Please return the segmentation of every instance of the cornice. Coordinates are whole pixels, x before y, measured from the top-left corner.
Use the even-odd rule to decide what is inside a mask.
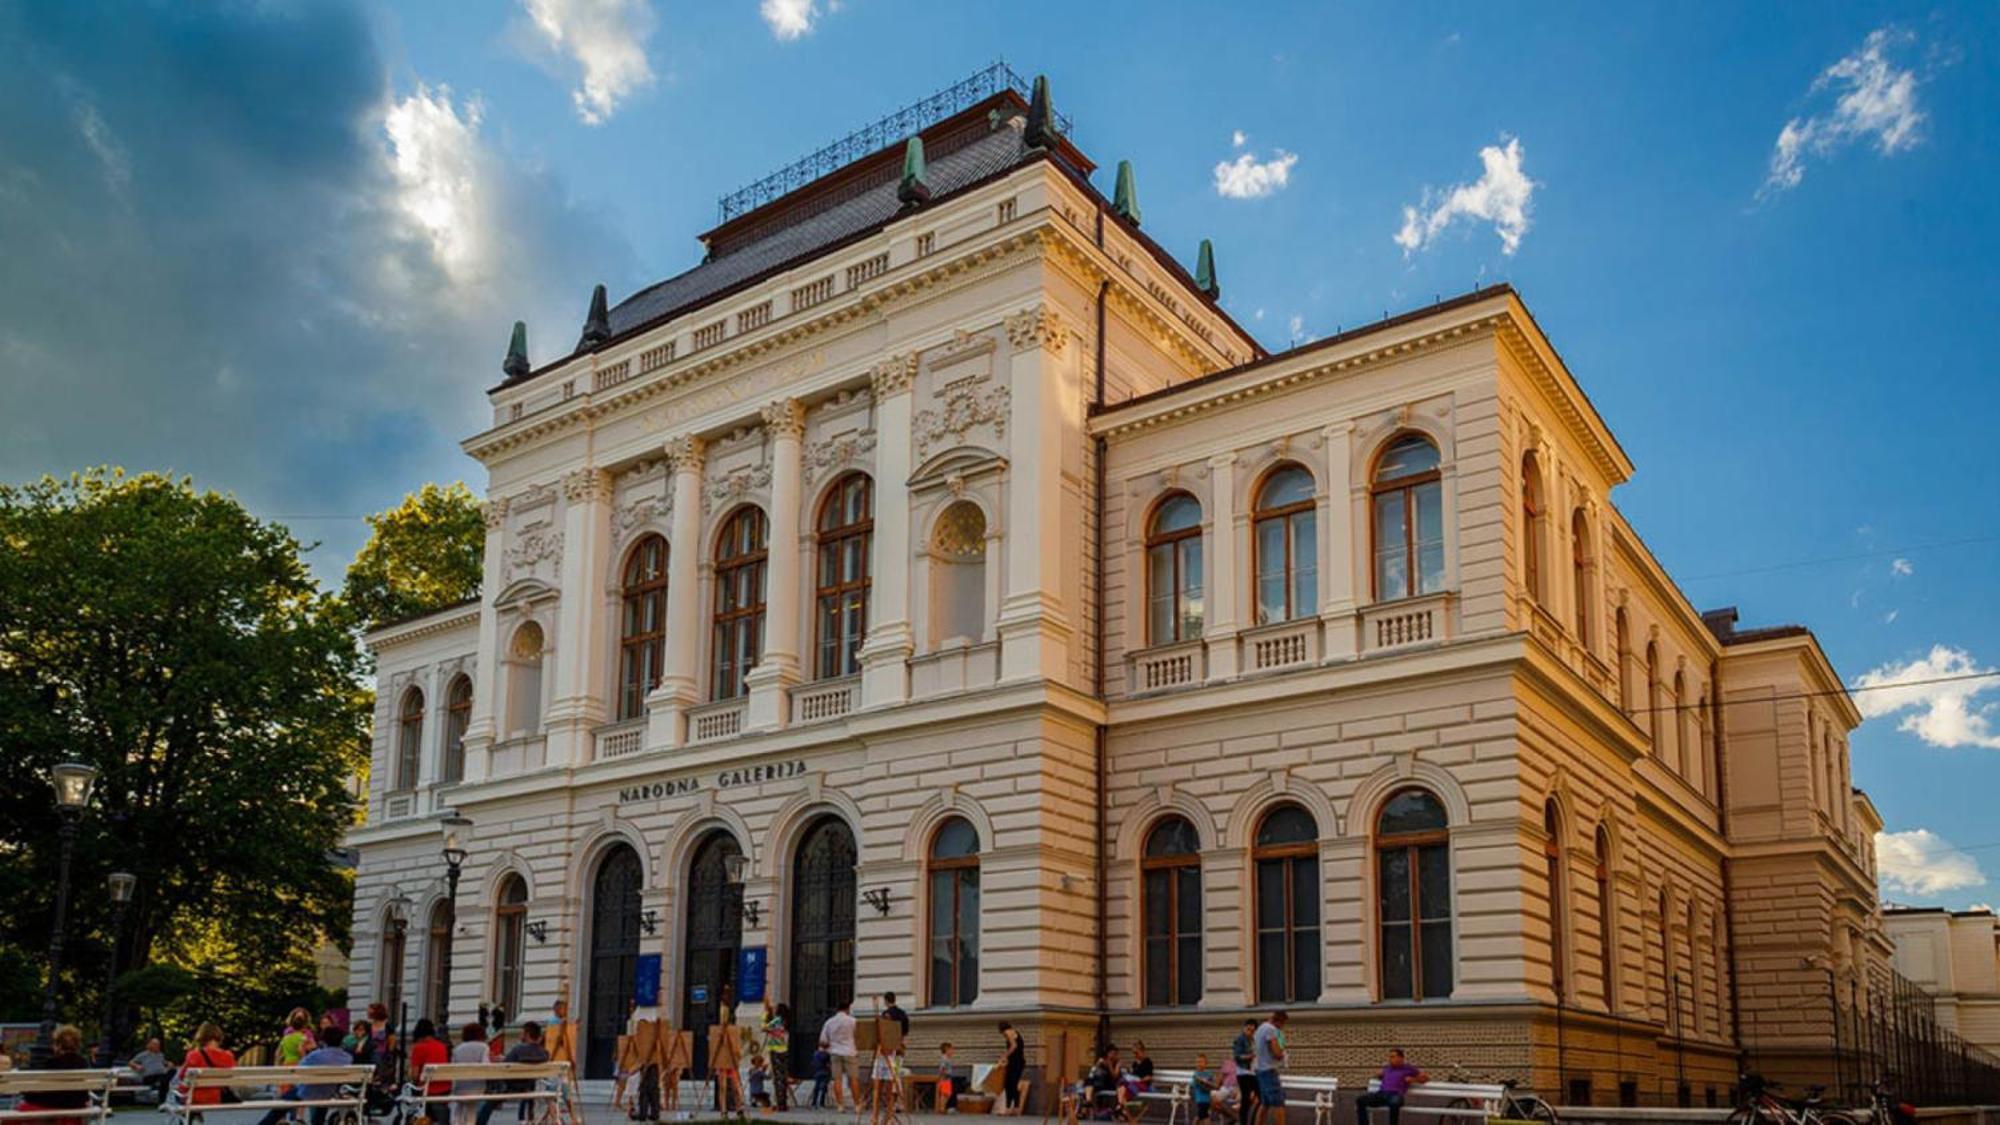
[[[1211,341],[1190,339],[1188,324],[1162,310],[1156,297],[1136,287],[1134,277],[1114,259],[1108,250],[1098,248],[1067,222],[1052,222],[1037,230],[1053,264],[1089,287],[1103,281],[1112,281],[1106,301],[1165,341],[1180,358],[1205,375],[1222,369],[1228,353]],[[1226,325],[1217,326],[1224,334],[1234,335]],[[1253,356],[1257,350],[1254,341],[1248,341]]]
[[[476,600],[462,605],[450,607],[416,619],[386,626],[366,635],[363,642],[371,650],[380,650],[405,644],[421,639],[451,632],[469,625],[477,625],[482,605]]]
[[[1588,414],[1578,402],[1580,391],[1566,373],[1559,373],[1556,363],[1538,344],[1540,335],[1537,326],[1511,311],[1496,329],[1498,337],[1510,356],[1527,372],[1535,387],[1555,409],[1571,433],[1579,439],[1594,468],[1614,486],[1630,478],[1633,466],[1615,446],[1593,411]]]

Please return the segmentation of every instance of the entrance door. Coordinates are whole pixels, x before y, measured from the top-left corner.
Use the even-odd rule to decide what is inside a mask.
[[[742,854],[736,840],[726,832],[717,829],[703,838],[692,857],[687,885],[686,955],[682,1028],[693,1031],[693,1076],[700,1080],[707,1077],[707,1029],[719,1020],[724,990],[733,991],[736,963],[741,944],[743,887],[729,883],[728,862]]]
[[[639,950],[642,879],[639,857],[629,846],[620,844],[606,855],[593,879],[585,1050],[583,1072],[586,1078],[603,1079],[614,1077],[618,1037],[624,1032],[633,995]]]
[[[814,823],[800,843],[793,865],[791,977],[790,997],[796,1026],[790,1029],[790,1064],[798,1077],[810,1076],[813,1052],[823,1022],[842,1005],[853,1000],[857,846],[848,826],[830,815]]]

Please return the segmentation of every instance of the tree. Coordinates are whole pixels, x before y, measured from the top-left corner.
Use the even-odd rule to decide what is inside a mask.
[[[485,534],[480,502],[462,481],[446,486],[427,484],[390,510],[367,517],[372,533],[346,572],[345,599],[362,626],[370,629],[463,602],[480,594]]]
[[[366,765],[371,701],[347,617],[338,600],[320,590],[286,529],[254,519],[234,500],[167,477],[98,470],[23,486],[0,486],[0,942],[39,953],[48,937],[55,881],[57,819],[48,779],[54,763],[76,758],[100,770],[94,804],[79,828],[73,872],[66,1015],[96,1012],[110,955],[109,908],[101,889],[107,873],[123,868],[139,877],[121,941],[120,967],[127,972],[185,957],[186,932],[225,933],[233,956],[218,972],[248,973],[240,994],[258,995],[257,981],[303,962],[323,934],[344,942],[351,915],[351,875],[329,859],[356,814],[349,780]]]

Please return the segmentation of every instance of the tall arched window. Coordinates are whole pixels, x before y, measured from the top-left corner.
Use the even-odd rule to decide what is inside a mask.
[[[1544,527],[1541,476],[1535,456],[1531,452],[1522,459],[1520,496],[1521,514],[1521,551],[1523,580],[1527,594],[1538,602],[1545,602],[1542,559]]]
[[[802,1042],[814,1044],[826,1019],[854,998],[857,885],[857,847],[854,835],[844,819],[825,814],[806,829],[793,855],[791,897],[791,985],[787,998],[794,1007],[789,1031]],[[790,1060],[795,1073],[809,1073],[810,1051],[795,1050]]]
[[[1256,496],[1253,535],[1256,581],[1256,620],[1259,625],[1292,620],[1317,613],[1317,553],[1314,481],[1309,472],[1294,463],[1274,469],[1264,480]]]
[[[1453,986],[1451,918],[1451,880],[1446,811],[1433,794],[1421,789],[1404,789],[1391,796],[1379,814],[1375,826],[1381,983],[1383,999],[1448,998]]]
[[[1595,859],[1594,875],[1599,927],[1600,971],[1606,1012],[1616,1012],[1617,904],[1613,887],[1609,836],[1604,827],[1599,826],[1594,837]]]
[[[928,856],[929,932],[929,996],[932,1006],[960,1006],[972,1003],[979,993],[980,901],[979,841],[975,828],[963,818],[954,817],[944,822],[933,835]]]
[[[447,689],[445,737],[441,777],[444,782],[457,782],[463,780],[465,763],[464,740],[470,722],[472,702],[472,684],[469,676],[461,674],[453,679]]]
[[[1663,1023],[1672,1028],[1677,1019],[1675,1011],[1676,991],[1673,947],[1667,895],[1664,890],[1657,894],[1656,910],[1661,966],[1660,992]]]
[[[1204,615],[1200,504],[1188,493],[1173,493],[1160,502],[1152,514],[1146,542],[1147,562],[1148,635],[1150,644],[1162,645],[1197,639],[1202,635]]]
[[[817,522],[816,676],[821,680],[856,675],[860,672],[858,654],[864,638],[871,582],[872,486],[868,476],[853,472],[836,483],[823,502]]]
[[[422,691],[412,686],[402,696],[398,723],[396,768],[394,778],[396,792],[405,792],[415,789],[418,782],[425,705]]]
[[[408,923],[407,917],[396,909],[386,913],[380,960],[377,967],[375,995],[381,996],[391,1012],[400,1012],[403,997]]]
[[[509,647],[507,709],[509,735],[514,736],[531,735],[539,730],[540,724],[545,637],[540,625],[533,621],[527,621],[518,628]]]
[[[1711,916],[1710,931],[1712,972],[1714,984],[1714,1026],[1719,1033],[1726,1027],[1727,1011],[1727,977],[1728,967],[1724,949],[1721,924],[1717,917]]]
[[[660,683],[664,654],[666,610],[668,544],[663,537],[650,533],[632,547],[623,570],[621,585],[620,664],[617,716],[620,720],[640,718],[644,713],[646,696]]]
[[[1588,651],[1593,642],[1593,611],[1589,577],[1592,562],[1588,524],[1584,509],[1578,507],[1573,514],[1571,525],[1572,543],[1572,578],[1575,609],[1575,627],[1578,643]]]
[[[1697,770],[1700,780],[1698,786],[1705,796],[1713,797],[1716,792],[1716,773],[1720,768],[1713,751],[1708,688],[1702,685],[1694,706],[1693,721],[1696,737]]]
[[[1701,960],[1698,955],[1696,944],[1696,915],[1693,903],[1689,901],[1685,908],[1684,922],[1688,959],[1687,1006],[1692,1015],[1692,1022],[1695,1033],[1699,1035],[1703,1030],[1703,1007],[1702,998],[1703,988]]]
[[[1673,678],[1670,721],[1667,725],[1673,736],[1674,758],[1677,770],[1685,777],[1693,777],[1686,736],[1687,712],[1686,680],[1684,672],[1676,671]]]
[[[1322,893],[1318,864],[1318,827],[1312,815],[1296,804],[1282,804],[1266,814],[1258,826],[1253,850],[1256,935],[1255,960],[1258,1002],[1316,1001],[1321,989],[1320,897]]]
[[[1144,938],[1144,1003],[1150,1006],[1192,1005],[1202,998],[1202,904],[1199,839],[1193,825],[1184,817],[1172,816],[1159,821],[1147,834],[1142,862]]]
[[[1622,605],[1614,613],[1614,673],[1619,703],[1629,713],[1635,708],[1629,681],[1630,642],[1628,616]]]
[[[422,996],[426,1015],[431,1019],[441,1021],[447,1017],[449,1005],[448,984],[444,971],[444,963],[449,954],[452,938],[448,904],[440,900],[430,910],[424,968],[424,984]]]
[[[1657,643],[1649,642],[1645,655],[1646,699],[1648,718],[1648,727],[1656,758],[1664,762],[1663,723],[1663,709],[1661,705],[1661,685],[1659,675],[1659,657]]]
[[[746,676],[760,657],[766,602],[766,584],[768,522],[760,509],[745,506],[733,514],[726,523],[716,550],[711,682],[711,699],[733,699],[747,692]]]
[[[1553,991],[1560,1002],[1569,999],[1567,972],[1567,892],[1562,844],[1562,830],[1558,807],[1554,800],[1548,800],[1544,808],[1544,855],[1550,914],[1550,952]]]
[[[967,643],[978,643],[984,636],[987,618],[987,520],[980,506],[968,500],[957,500],[941,513],[930,538],[930,641],[933,648],[946,641],[963,638]]]
[[[1396,439],[1379,456],[1371,480],[1371,525],[1374,598],[1380,602],[1436,592],[1444,588],[1444,543],[1439,450],[1421,435],[1409,434]]]
[[[500,884],[495,903],[495,969],[494,992],[496,1006],[508,1014],[521,1013],[525,959],[525,930],[528,896],[527,884],[519,874],[508,874]]]

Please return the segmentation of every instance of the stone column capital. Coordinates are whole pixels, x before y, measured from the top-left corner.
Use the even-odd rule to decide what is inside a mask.
[[[481,509],[484,525],[488,531],[497,530],[503,526],[509,507],[509,500],[505,496],[490,498],[483,502]]]
[[[692,471],[698,474],[703,466],[707,444],[702,438],[692,435],[683,435],[667,442],[663,448],[663,455],[672,471],[676,473]]]
[[[910,352],[889,357],[879,363],[871,370],[871,385],[874,394],[878,400],[909,390],[917,370],[918,360],[916,353]]]
[[[610,496],[610,483],[607,474],[598,469],[586,467],[565,474],[561,480],[565,499],[573,505],[606,499]]]
[[[795,399],[788,398],[771,401],[760,410],[764,425],[773,438],[802,439],[805,428],[805,411],[802,403]]]
[[[1060,354],[1068,339],[1068,327],[1061,316],[1047,304],[1038,304],[1006,317],[1005,327],[1011,343],[1018,350],[1027,350],[1038,346],[1053,354]]]

